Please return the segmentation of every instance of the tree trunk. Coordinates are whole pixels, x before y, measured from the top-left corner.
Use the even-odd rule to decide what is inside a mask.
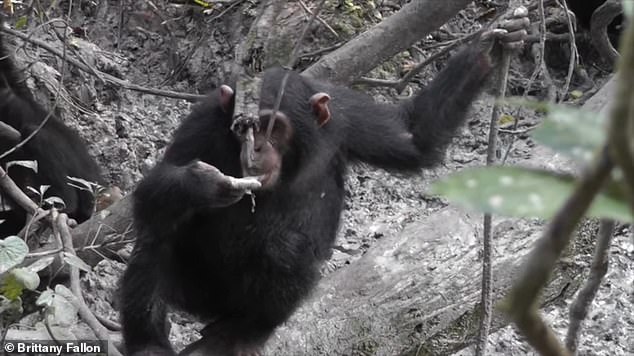
[[[431,32],[444,24],[452,17],[469,4],[471,0],[448,0],[444,1],[432,0],[414,0],[405,6],[399,11],[367,31],[359,35],[337,50],[325,56],[301,74],[341,84],[349,84],[386,60],[401,52],[422,39]]]
[[[266,354],[275,355],[445,355],[460,350],[474,341],[478,331],[481,264],[481,214],[469,215],[450,206],[418,222],[412,224],[399,234],[382,238],[363,258],[352,265],[335,272],[322,281],[314,294],[277,333],[268,344]],[[494,222],[495,249],[497,257],[493,264],[494,300],[499,301],[513,281],[524,257],[542,232],[540,225],[511,219],[501,219]],[[558,269],[543,296],[544,304],[560,302],[573,295],[575,288],[569,288],[580,283],[574,280],[582,277],[581,267],[565,265]],[[496,329],[506,324],[498,313],[494,313],[492,328]]]

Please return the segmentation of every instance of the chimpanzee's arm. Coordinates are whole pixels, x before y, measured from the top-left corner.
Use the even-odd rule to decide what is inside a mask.
[[[122,332],[126,343],[126,355],[136,355],[136,353],[143,355],[175,355],[168,340],[166,318],[166,306],[159,296],[158,285],[157,257],[159,253],[158,249],[160,242],[152,240],[151,236],[146,235],[142,228],[138,233],[138,238],[130,260],[121,281],[121,316],[123,328]]]
[[[478,46],[471,46],[451,58],[448,64],[427,87],[422,90],[414,99],[403,106],[403,115],[409,122],[414,142],[420,153],[420,164],[424,167],[436,164],[441,161],[445,150],[458,129],[466,120],[466,115],[471,104],[484,86],[487,78],[492,69],[488,54],[484,53]]]
[[[386,169],[399,170],[414,170],[421,167],[430,167],[441,161],[445,148],[459,127],[465,120],[469,106],[485,84],[485,80],[491,69],[488,55],[483,53],[476,45],[464,50],[451,58],[445,69],[441,71],[431,84],[421,91],[415,98],[398,106],[376,104],[362,97],[348,99],[354,104],[341,107],[349,121],[348,133],[346,143],[351,158],[360,160]]]
[[[412,100],[397,107],[381,106],[368,101],[350,99],[354,104],[343,108],[344,116],[350,118],[347,145],[352,157],[389,169],[411,170],[416,168],[432,166],[440,161],[447,145],[460,126],[464,123],[469,106],[480,92],[492,68],[490,54],[494,52],[501,53],[501,49],[514,50],[522,48],[530,25],[527,8],[518,7],[503,21],[498,23],[497,27],[483,32],[477,40],[452,58],[438,76]],[[404,121],[411,138],[401,133]]]
[[[160,163],[138,186],[134,193],[134,208],[135,220],[140,221],[150,226],[156,226],[159,231],[167,231],[176,228],[189,217],[202,210],[211,211],[212,209],[223,208],[238,202],[248,190],[260,188],[261,184],[256,178],[235,178],[224,174],[217,168],[207,163],[197,160],[183,166],[178,166],[165,162]],[[162,226],[168,221],[169,226]]]
[[[139,184],[134,193],[134,211],[138,219],[152,226],[161,226],[166,220],[172,225],[177,225],[197,211],[229,205],[244,194],[244,189],[240,190],[230,184],[236,182],[224,174],[237,176],[240,172],[239,154],[240,146],[230,129],[232,114],[222,109],[220,88],[203,100],[183,122],[176,131],[172,142],[166,151],[163,159]]]

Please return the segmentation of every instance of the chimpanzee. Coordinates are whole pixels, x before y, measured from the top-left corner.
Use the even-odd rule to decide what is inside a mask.
[[[124,341],[127,355],[174,355],[167,336],[166,310],[169,305],[188,312],[210,323],[202,332],[203,338],[187,347],[181,354],[224,355],[259,355],[265,342],[279,325],[289,318],[318,281],[321,263],[330,256],[343,206],[346,168],[350,162],[366,162],[391,171],[412,172],[437,164],[456,130],[464,123],[469,106],[485,84],[493,65],[492,49],[504,46],[517,47],[523,43],[528,25],[527,11],[523,9],[499,29],[485,31],[479,39],[454,56],[433,82],[414,98],[398,105],[376,104],[371,97],[349,89],[305,77],[279,68],[269,69],[263,75],[258,119],[233,121],[234,92],[224,84],[197,106],[176,131],[163,159],[139,184],[133,194],[133,210],[137,239],[129,264],[121,282],[121,309]],[[288,72],[289,78],[269,137],[267,131],[282,79]],[[251,190],[255,198],[246,195]]]
[[[94,200],[90,192],[80,190],[69,185],[67,176],[80,178],[94,182],[101,183],[100,169],[88,152],[85,144],[76,132],[67,127],[56,116],[51,116],[46,123],[26,144],[0,160],[2,166],[18,187],[33,198],[33,193],[25,188],[30,186],[38,190],[43,185],[50,185],[45,196],[56,196],[62,198],[65,204],[64,211],[77,221],[81,222],[89,218],[93,212]],[[33,133],[40,124],[49,114],[34,98],[12,62],[2,34],[0,34],[0,156]],[[0,237],[15,234],[26,224],[26,212],[3,193],[0,197],[0,220],[4,220],[0,225]],[[18,165],[7,167],[7,163],[22,160],[37,160],[37,171]],[[0,26],[4,25],[0,17]]]

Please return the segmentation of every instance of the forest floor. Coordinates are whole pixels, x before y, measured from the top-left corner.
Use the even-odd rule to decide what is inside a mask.
[[[82,8],[73,14],[73,27],[84,28],[87,41],[94,43],[104,52],[96,56],[103,59],[97,65],[118,73],[133,83],[191,93],[202,92],[219,84],[219,64],[228,59],[232,49],[227,44],[226,23],[201,15],[200,10],[166,10],[166,15],[177,19],[170,24],[168,33],[144,2],[136,2],[124,11],[128,16],[124,27],[118,31],[121,9],[113,4],[104,6]],[[444,166],[412,176],[399,176],[365,166],[353,167],[347,179],[347,196],[342,224],[332,258],[324,270],[324,275],[354,262],[382,236],[397,234],[407,225],[445,206],[446,202],[425,193],[430,181],[463,167],[484,164],[492,98],[485,94],[475,104],[468,123],[447,153]],[[184,101],[135,92],[100,84],[73,70],[67,85],[72,96],[76,101],[85,85],[94,88],[97,95],[90,101],[81,103],[82,110],[76,110],[77,105],[63,105],[67,110],[61,112],[67,123],[77,129],[90,144],[91,151],[101,165],[108,181],[129,193],[141,177],[160,157],[174,130],[190,110],[190,104]],[[634,246],[628,228],[622,228],[611,249],[610,269],[595,300],[581,337],[580,355],[634,355]],[[89,303],[99,314],[116,320],[115,301],[116,282],[123,269],[123,263],[103,260],[83,281]],[[490,336],[491,354],[508,355],[530,354],[530,349],[512,327],[507,327]],[[199,336],[195,329],[201,326],[186,316],[173,314],[172,341],[179,349]],[[520,91],[532,71],[532,61],[524,55],[523,59],[513,61],[511,93]],[[555,305],[544,310],[547,319],[562,338],[566,334],[569,301],[564,305]],[[471,30],[475,23],[465,20],[477,10],[472,6],[464,15],[446,25],[424,44],[429,44],[449,33]],[[507,163],[516,164],[532,157],[534,144],[527,133],[515,141]],[[523,114],[521,128],[527,128],[539,122],[539,118],[533,114]],[[393,100],[396,94],[387,90],[371,89],[379,100]],[[321,39],[311,45],[332,41],[332,35],[322,29],[315,34]],[[603,83],[607,76],[605,70],[594,70],[591,74],[596,83]],[[431,79],[442,63],[429,66],[420,77]],[[575,263],[590,265],[592,250],[588,254],[575,257]],[[336,29],[351,29],[340,17]],[[341,36],[349,38],[363,29],[352,27],[352,31]],[[177,47],[167,50],[171,36],[176,39]],[[332,13],[324,12],[327,21],[336,21]],[[508,147],[509,137],[502,137],[502,147]],[[462,350],[459,355],[470,355],[474,351]],[[238,11],[252,11],[247,4]],[[175,48],[179,59],[173,60]],[[556,69],[554,74],[566,72]]]

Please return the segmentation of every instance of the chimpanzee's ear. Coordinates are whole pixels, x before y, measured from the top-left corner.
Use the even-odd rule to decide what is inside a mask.
[[[328,104],[331,98],[328,94],[323,92],[320,92],[315,94],[311,97],[309,101],[311,105],[313,111],[317,117],[317,123],[319,127],[323,126],[331,119],[331,114],[329,109]]]
[[[220,104],[223,111],[227,113],[231,112],[231,105],[234,93],[233,89],[230,86],[226,85],[221,85],[220,90]]]

